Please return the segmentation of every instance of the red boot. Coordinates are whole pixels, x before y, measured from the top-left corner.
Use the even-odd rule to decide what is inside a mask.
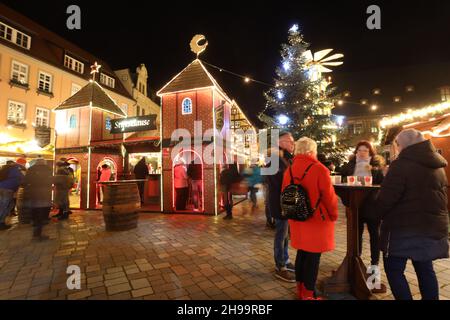
[[[297,295],[299,300],[303,300],[303,296],[302,296],[304,288],[303,290],[303,286],[304,287],[302,282],[298,282],[296,283],[297,287]]]
[[[302,284],[302,300],[325,300],[321,297],[315,297],[314,291],[313,290],[309,290],[305,287],[303,283]]]

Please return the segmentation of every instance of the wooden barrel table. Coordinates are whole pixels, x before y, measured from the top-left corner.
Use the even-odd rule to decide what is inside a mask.
[[[129,230],[137,227],[138,219],[138,210],[141,206],[139,192],[135,179],[130,181],[122,181],[101,183],[101,187],[103,188],[103,215],[105,223],[105,227],[107,231],[120,231]]]
[[[24,188],[20,187],[17,192],[16,203],[17,210],[19,223],[24,224],[28,224],[32,222],[32,218],[31,209],[25,206],[24,205]]]

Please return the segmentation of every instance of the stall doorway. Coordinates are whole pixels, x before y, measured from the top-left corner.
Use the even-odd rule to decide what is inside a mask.
[[[172,190],[173,210],[176,212],[204,212],[204,180],[203,163],[202,159],[195,151],[187,150],[179,153],[175,158],[173,162],[172,173]]]
[[[70,167],[73,171],[74,177],[74,182],[73,187],[70,191],[69,195],[70,203],[70,207],[75,209],[79,209],[81,204],[81,167],[80,163],[78,159],[73,157],[69,157],[68,159],[67,157],[67,162],[69,163]]]
[[[103,199],[103,189],[101,186],[100,182],[117,181],[117,165],[114,160],[105,157],[97,166],[96,170],[97,174],[96,181],[97,181],[96,186],[96,206],[101,207]]]

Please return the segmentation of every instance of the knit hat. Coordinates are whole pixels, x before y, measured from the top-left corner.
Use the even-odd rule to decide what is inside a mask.
[[[426,141],[426,140],[422,133],[419,131],[415,129],[406,129],[402,131],[397,135],[396,140],[398,144],[402,150],[412,145],[420,143]]]
[[[18,158],[16,161],[16,163],[20,165],[25,166],[27,163],[26,159],[22,158]]]

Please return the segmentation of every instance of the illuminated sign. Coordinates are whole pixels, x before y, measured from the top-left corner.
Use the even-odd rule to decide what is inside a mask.
[[[156,115],[152,114],[154,115],[150,115],[121,119],[117,119],[111,120],[111,134],[115,134],[140,131],[155,130],[157,129],[156,122]]]

